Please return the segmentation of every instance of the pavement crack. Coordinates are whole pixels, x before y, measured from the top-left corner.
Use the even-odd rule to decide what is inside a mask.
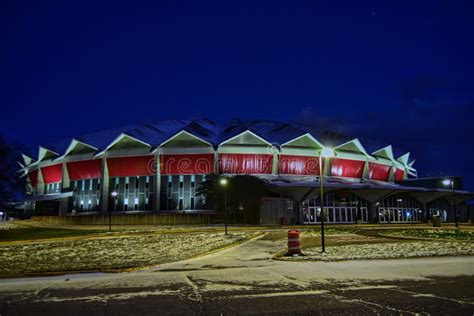
[[[47,299],[50,295],[51,294],[47,292],[43,295],[42,296],[42,292],[49,288],[49,284],[48,286],[42,287],[35,291],[34,294],[35,297],[37,301],[43,301]]]
[[[415,297],[430,297],[438,299],[446,300],[460,304],[465,304],[474,305],[474,302],[466,301],[462,300],[458,300],[435,295],[434,294],[424,293],[415,292],[401,289],[393,288],[395,289],[389,289],[391,290],[409,294],[413,295]]]
[[[196,283],[192,280],[190,276],[186,275],[185,278],[186,282],[189,284],[192,289],[193,294],[188,295],[188,299],[192,301],[194,301],[198,303],[201,311],[203,315],[207,315],[207,314],[204,307],[203,302],[202,296],[199,292],[199,288]]]
[[[328,293],[328,291],[326,290],[309,290],[305,291],[301,291],[281,292],[272,292],[268,293],[252,294],[246,294],[234,295],[230,297],[234,299],[249,298],[269,298],[287,296],[299,296],[316,295],[320,295]]]
[[[376,307],[382,310],[389,310],[398,313],[402,314],[403,313],[414,315],[419,315],[421,314],[426,315],[430,315],[429,313],[423,312],[415,312],[407,310],[399,309],[389,306],[376,303],[359,299],[355,299],[336,294],[331,293],[329,296],[331,296],[341,301],[350,303],[354,303],[364,305],[368,307]],[[376,310],[372,310],[377,314],[379,314]]]

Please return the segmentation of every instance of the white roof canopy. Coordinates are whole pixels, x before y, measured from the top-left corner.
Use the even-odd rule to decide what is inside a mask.
[[[343,151],[356,153],[360,153],[366,155],[368,155],[365,149],[357,137],[356,139],[351,140],[336,147],[332,149],[337,152],[338,151]]]
[[[236,146],[234,145],[241,146],[249,145],[254,146],[272,146],[272,144],[261,137],[254,133],[249,130],[247,130],[243,132],[224,141],[220,144],[219,143],[219,147],[224,146]]]
[[[307,148],[313,148],[319,150],[323,149],[324,147],[321,143],[310,134],[306,132],[306,134],[300,136],[281,145],[281,147],[288,147]]]
[[[398,161],[404,164],[404,165],[408,165],[409,158],[410,156],[410,152],[407,153],[403,155],[398,158],[397,157],[397,161]]]
[[[69,155],[78,154],[93,153],[99,150],[97,148],[93,146],[75,139],[72,139],[71,143],[70,144],[66,150],[63,156],[62,156],[57,159],[63,158]]]
[[[24,154],[22,154],[22,158],[24,162],[24,165],[27,166],[34,162],[34,161],[35,160],[30,157]]]
[[[121,133],[118,137],[107,146],[106,149],[96,155],[97,156],[99,156],[110,150],[117,150],[134,148],[151,147],[151,145],[131,136],[128,135],[124,133]]]
[[[51,159],[55,157],[59,156],[59,154],[53,151],[41,146],[39,146],[38,161],[38,162],[42,161],[46,159]]]
[[[212,147],[213,145],[199,137],[184,130],[182,130],[162,143],[159,147]]]
[[[393,152],[392,147],[391,145],[385,147],[380,149],[373,152],[372,155],[379,157],[386,158],[392,160],[394,160]]]

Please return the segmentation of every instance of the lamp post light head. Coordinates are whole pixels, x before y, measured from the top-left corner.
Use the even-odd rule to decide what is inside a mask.
[[[442,181],[442,184],[446,186],[451,185],[453,181],[454,180],[448,179],[446,179]]]
[[[221,180],[219,181],[222,186],[226,186],[228,182],[229,181],[225,178],[221,178],[223,179],[219,179]]]

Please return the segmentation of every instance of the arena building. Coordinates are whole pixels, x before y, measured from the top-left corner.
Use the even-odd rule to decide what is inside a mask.
[[[322,162],[325,207],[327,212],[327,221],[331,223],[374,222],[419,222],[437,213],[447,220],[453,219],[452,205],[460,204],[474,196],[470,193],[462,190],[461,178],[454,178],[454,187],[441,187],[441,179],[431,179],[422,186],[416,181],[417,173],[409,153],[397,153],[389,144],[379,145],[371,141],[361,142],[358,138],[352,139],[333,133],[274,121],[250,121],[232,120],[222,125],[206,118],[189,121],[176,120],[112,129],[40,147],[36,159],[23,155],[21,175],[27,177],[27,210],[33,215],[75,215],[114,212],[196,212],[206,210],[205,197],[196,195],[194,190],[211,174],[231,175],[248,174],[267,179],[288,203],[274,205],[288,205],[292,223],[318,223],[320,219],[319,183],[320,179],[320,162]]]

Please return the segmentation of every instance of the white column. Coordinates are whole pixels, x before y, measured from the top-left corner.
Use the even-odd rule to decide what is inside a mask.
[[[108,212],[109,190],[109,178],[107,164],[105,155],[102,159],[102,172],[100,196],[100,207],[101,213],[106,213]]]

